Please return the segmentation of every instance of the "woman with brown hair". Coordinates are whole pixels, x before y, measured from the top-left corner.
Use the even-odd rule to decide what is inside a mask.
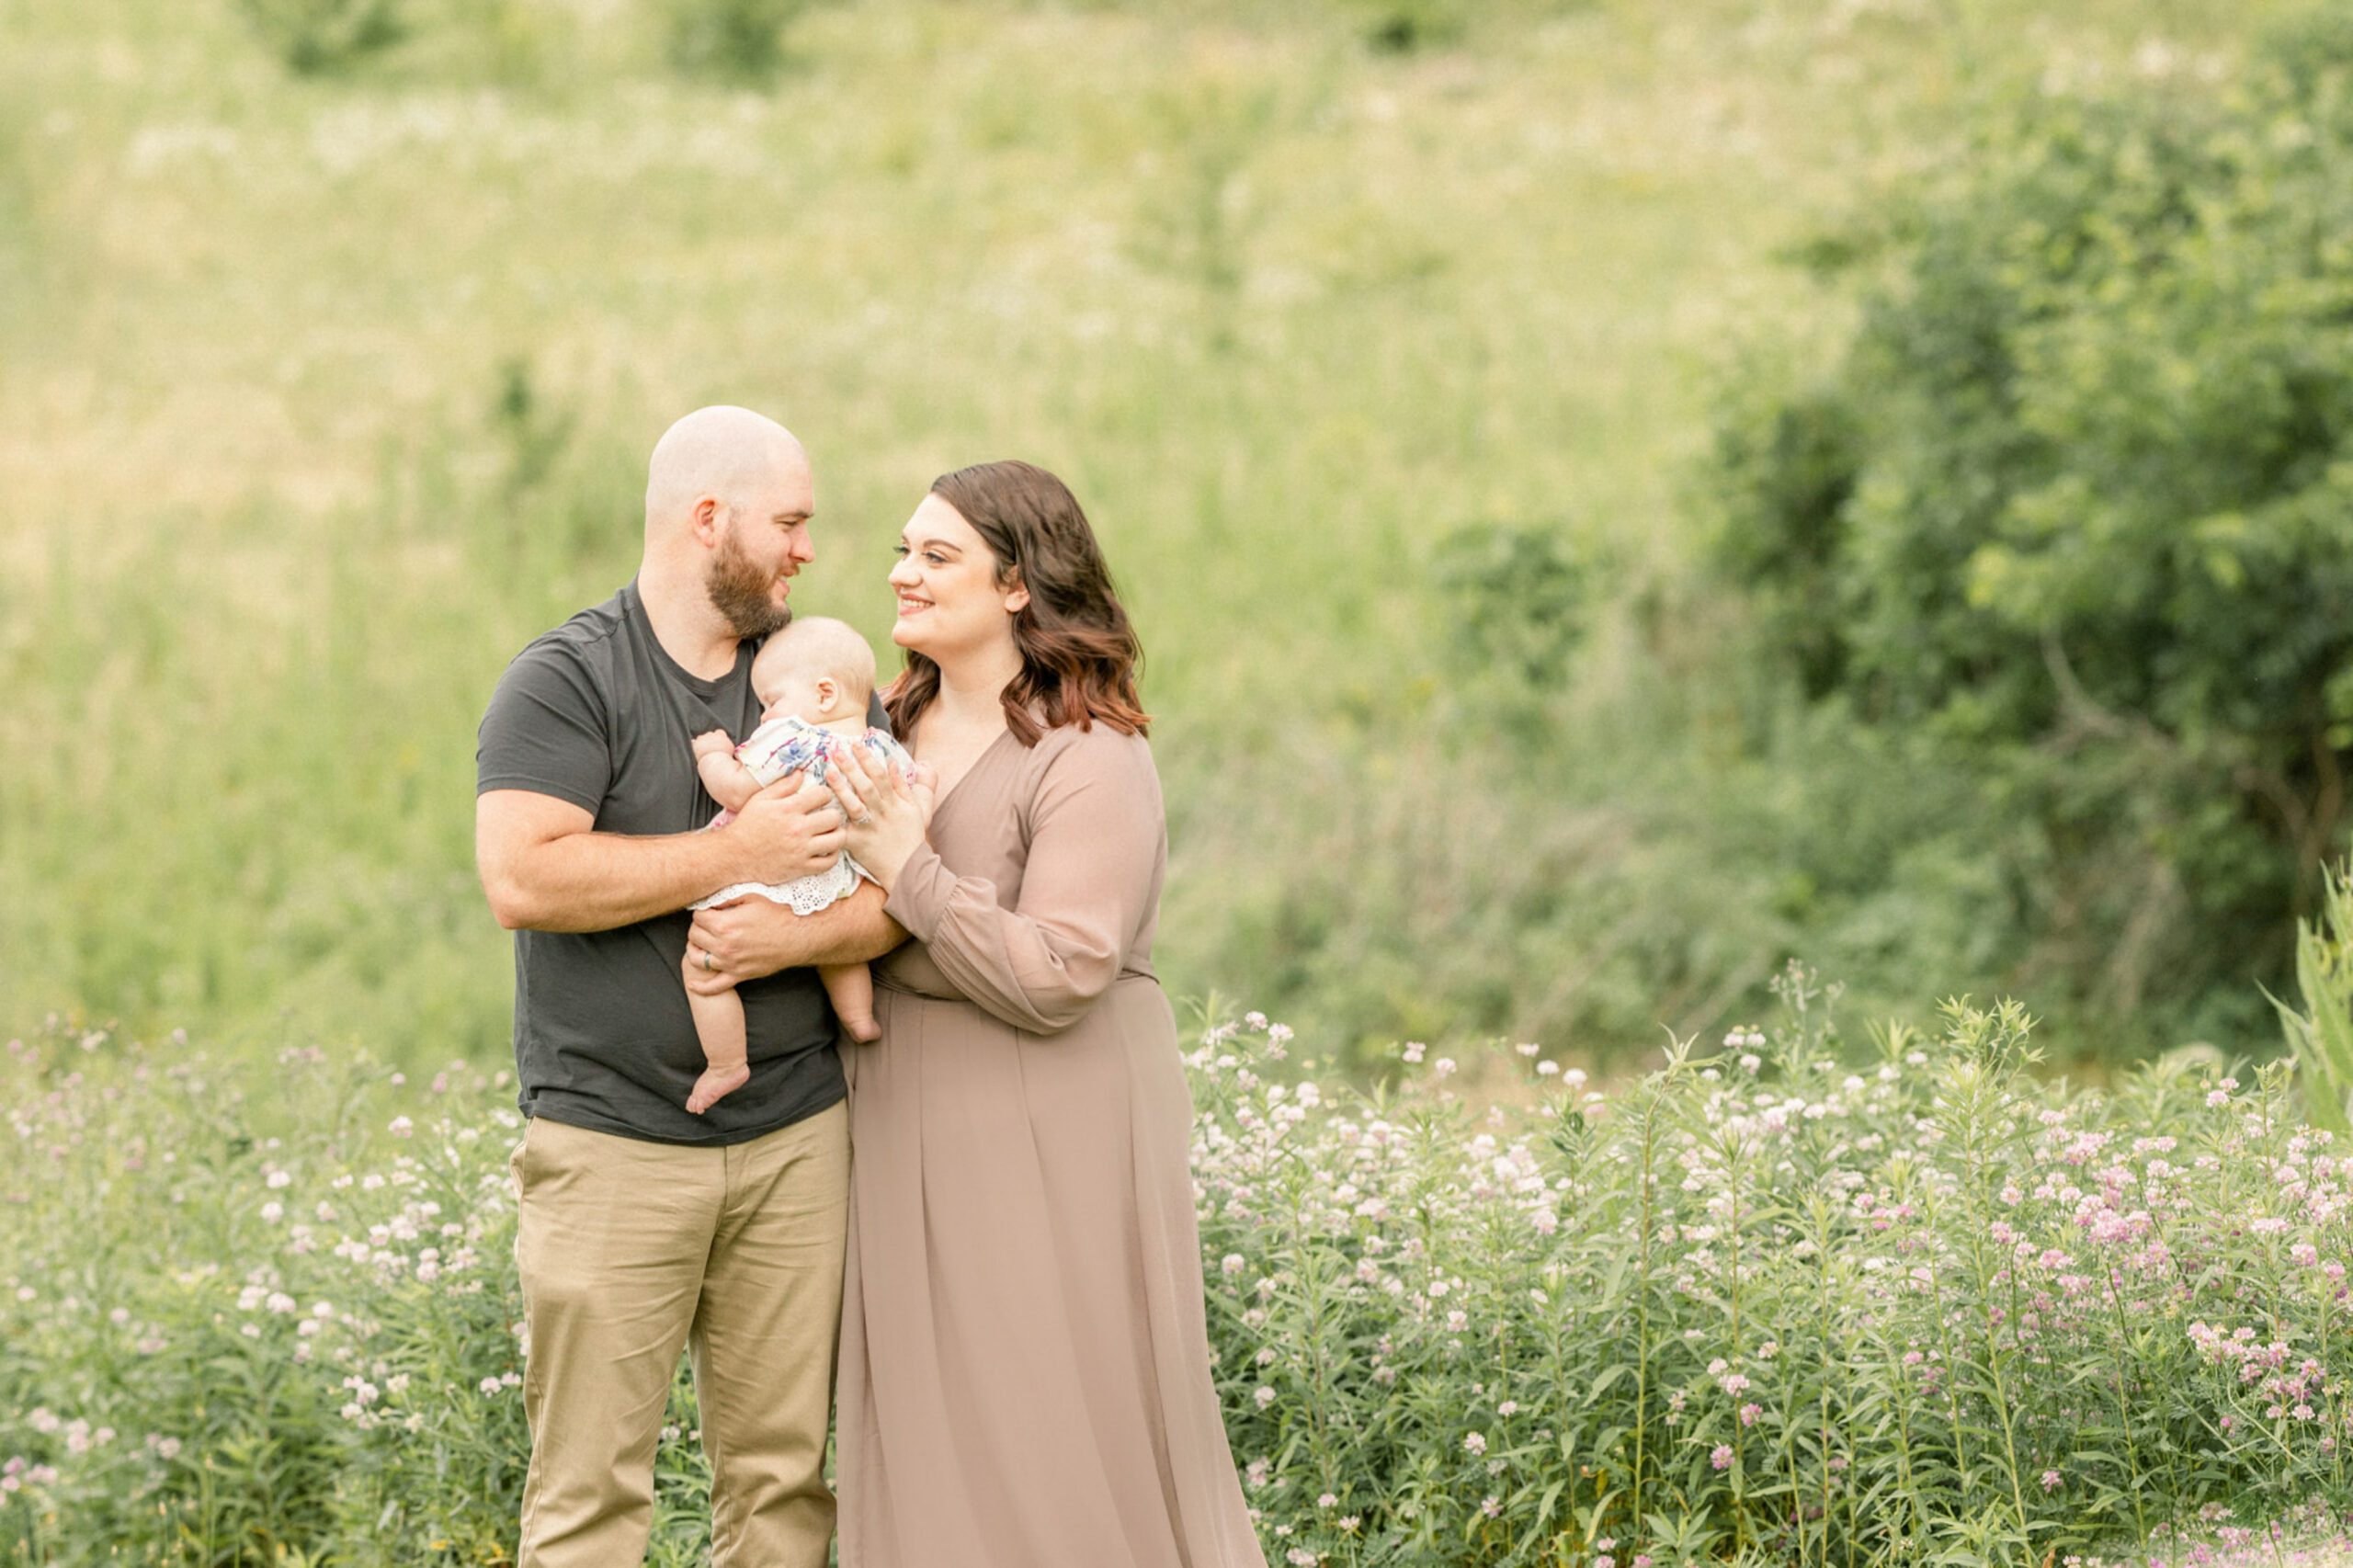
[[[885,695],[895,730],[922,765],[913,784],[869,766],[843,794],[851,853],[888,891],[886,908],[913,938],[874,966],[881,1040],[843,1050],[851,1085],[852,1195],[838,1387],[837,1463],[843,1568],[1264,1568],[1216,1406],[1189,1165],[1191,1110],[1171,1013],[1149,962],[1166,855],[1162,800],[1133,680],[1139,648],[1084,512],[1053,474],[1009,460],[942,476],[903,530],[894,640],[907,650],[907,668]]]

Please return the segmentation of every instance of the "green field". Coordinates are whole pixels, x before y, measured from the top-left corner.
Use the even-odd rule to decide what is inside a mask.
[[[1995,82],[2233,53],[2265,6],[2165,0],[1491,0],[1485,4],[847,0],[798,20],[780,75],[758,91],[681,76],[665,65],[654,0],[413,0],[408,40],[338,74],[291,74],[230,0],[0,1],[0,1029],[56,1011],[249,1042],[360,1040],[397,1062],[494,1057],[506,1040],[507,955],[471,871],[472,732],[506,658],[631,570],[643,453],[675,415],[707,401],[747,403],[791,425],[817,464],[819,557],[799,602],[887,634],[886,545],[935,472],[1017,454],[1068,476],[1101,529],[1142,629],[1175,851],[1160,951],[1172,989],[1281,1008],[1313,1043],[1506,1034],[1591,1058],[1735,1020],[1791,951],[1904,1004],[2022,979],[1986,940],[1975,805],[1862,735],[1784,723],[1693,568],[1707,511],[1694,476],[1721,377],[1747,356],[1810,353],[1844,308],[1779,258],[1871,190],[1938,158],[1952,115]],[[1577,580],[1576,626],[1506,690],[1469,632],[1556,566]],[[1539,546],[1535,570],[1466,571],[1461,539]],[[1438,25],[1402,51],[1374,36],[1406,13]]]

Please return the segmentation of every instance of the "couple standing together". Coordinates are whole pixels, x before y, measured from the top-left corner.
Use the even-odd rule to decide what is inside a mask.
[[[516,1044],[527,1133],[515,1156],[532,1456],[522,1506],[521,1568],[626,1568],[642,1561],[651,1522],[653,1458],[679,1348],[690,1350],[712,1493],[717,1568],[823,1568],[837,1510],[823,1464],[838,1366],[837,1472],[843,1568],[1263,1568],[1215,1402],[1188,1160],[1191,1114],[1170,1011],[1149,964],[1166,850],[1161,798],[1132,680],[1137,645],[1084,513],[1058,479],[1024,463],[990,463],[943,476],[906,524],[892,576],[907,668],[873,705],[917,766],[847,745],[822,786],[804,769],[751,795],[723,824],[698,770],[697,736],[747,737],[762,720],[754,655],[790,622],[789,581],[814,558],[809,460],[784,428],[745,409],[704,408],[671,427],[651,460],[642,562],[631,585],[527,647],[504,675],[481,727],[477,856],[494,912],[517,936]],[[695,1009],[731,991],[743,1015],[750,1076],[698,1115],[685,1108],[707,1065]],[[756,895],[688,913],[719,890],[830,873],[847,852],[868,880],[814,914]],[[843,1040],[817,971],[871,962],[878,1040]]]

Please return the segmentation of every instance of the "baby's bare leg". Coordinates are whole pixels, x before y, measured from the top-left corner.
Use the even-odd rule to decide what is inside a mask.
[[[716,994],[699,994],[689,986],[686,994],[707,1065],[691,1090],[686,1108],[698,1116],[748,1080],[746,1020],[743,1004],[733,988]],[[692,949],[681,971],[692,968]]]
[[[820,979],[844,1028],[856,1040],[867,1043],[879,1039],[881,1031],[874,1015],[874,993],[870,973],[866,963],[819,967]]]

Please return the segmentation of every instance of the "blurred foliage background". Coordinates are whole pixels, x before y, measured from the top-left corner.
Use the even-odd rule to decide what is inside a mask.
[[[2270,1005],[2347,827],[2353,572],[2353,26],[2343,0],[0,0],[0,1028],[59,1011],[262,1041],[362,1040],[396,1061],[504,1051],[509,964],[470,866],[472,726],[506,657],[631,571],[644,452],[679,411],[739,401],[791,424],[817,460],[820,556],[800,601],[887,637],[886,545],[935,472],[1010,454],[1062,471],[1096,517],[1142,628],[1175,850],[1161,956],[1173,990],[1245,996],[1326,1048],[1498,1033],[1604,1060],[1744,1017],[1792,954],[1898,1013],[1955,991],[2024,996],[2062,1059],[2102,1062],[2191,1039],[2276,1050]]]

